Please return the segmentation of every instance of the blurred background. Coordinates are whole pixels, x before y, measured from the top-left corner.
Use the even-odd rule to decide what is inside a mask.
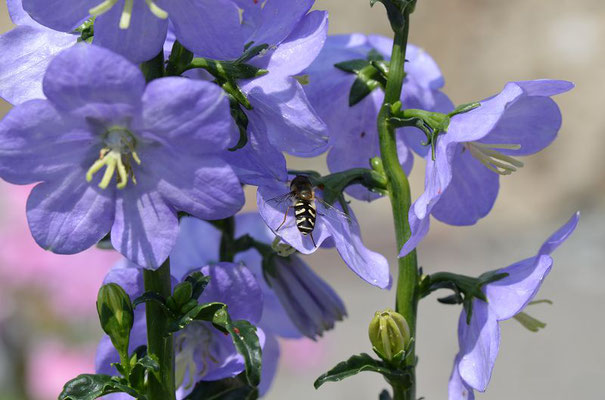
[[[499,92],[507,81],[547,78],[566,79],[575,82],[576,89],[556,98],[564,117],[559,139],[543,153],[523,159],[525,168],[501,181],[501,194],[491,214],[473,227],[455,228],[434,222],[430,235],[419,248],[419,261],[427,273],[449,270],[471,275],[507,265],[534,254],[542,241],[577,210],[582,212],[581,224],[572,238],[554,254],[555,266],[538,296],[552,300],[554,305],[536,305],[528,313],[547,323],[546,329],[533,334],[513,320],[503,323],[501,350],[487,394],[479,394],[478,399],[601,399],[605,368],[605,315],[602,308],[605,303],[605,201],[605,114],[602,110],[605,72],[605,7],[600,0],[420,0],[412,17],[410,41],[428,51],[439,64],[446,79],[445,91],[457,105],[481,99]],[[44,400],[56,398],[63,383],[80,372],[92,372],[94,349],[101,334],[95,315],[96,290],[116,257],[113,253],[95,250],[66,258],[41,251],[31,239],[25,221],[24,206],[28,188],[0,184],[0,400]],[[394,293],[371,288],[350,272],[334,252],[320,250],[306,260],[337,289],[347,305],[349,317],[320,341],[283,341],[280,372],[267,399],[375,399],[387,384],[377,375],[365,373],[339,384],[327,384],[316,392],[311,385],[316,377],[353,353],[371,352],[366,328],[374,312],[394,304]],[[432,296],[420,303],[418,334],[418,395],[430,399],[447,399],[447,381],[457,349],[456,328],[460,308],[438,304]],[[381,4],[369,9],[368,0],[318,0],[316,8],[330,10],[330,33],[363,32],[389,34],[389,27]],[[353,203],[368,247],[388,257],[395,275],[396,250],[388,200],[382,199],[371,204]],[[423,166],[417,161],[411,177],[415,199],[423,188]],[[327,171],[323,159],[293,160],[291,166]],[[11,29],[4,1],[0,7],[1,31]],[[4,102],[0,107],[2,116],[10,108]]]

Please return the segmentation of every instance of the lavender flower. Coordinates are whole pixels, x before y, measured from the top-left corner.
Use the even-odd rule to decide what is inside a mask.
[[[216,380],[235,376],[245,369],[243,357],[237,353],[230,337],[226,336],[207,322],[194,321],[184,329],[175,334],[176,372],[179,398],[183,398],[193,387],[198,380]],[[211,302],[221,302],[227,304],[231,318],[235,320],[244,319],[255,325],[260,319],[263,307],[263,298],[261,289],[252,273],[245,267],[230,263],[220,263],[215,265],[202,267],[201,272],[211,277],[211,281],[199,299],[200,303]],[[116,283],[123,287],[132,299],[143,294],[142,271],[137,268],[118,266],[110,271],[104,283]],[[96,364],[97,373],[113,375],[117,372],[111,364],[119,361],[119,357],[108,336],[104,336],[97,349]],[[130,353],[142,345],[146,345],[146,327],[144,307],[138,307],[135,311],[135,324],[131,332]],[[271,370],[271,357],[263,357],[263,367]],[[261,345],[265,346],[265,336],[261,329],[257,329]],[[122,398],[131,398],[126,395],[121,394]]]
[[[275,256],[272,270],[263,272],[262,257],[255,248],[236,254],[235,261],[246,265],[257,278],[263,291],[264,307],[262,318],[259,325],[266,333],[288,338],[298,338],[302,335],[315,339],[325,331],[333,328],[334,324],[347,314],[343,302],[330,286],[318,276],[296,254],[286,258]],[[220,231],[207,222],[192,218],[182,218],[179,237],[171,256],[173,272],[178,276],[186,274],[193,266],[219,262],[219,246],[221,235]],[[257,213],[238,214],[235,219],[236,237],[247,234],[262,243],[271,244],[273,235]]]
[[[213,57],[213,52],[227,52],[235,57],[241,54],[243,47],[232,47],[239,37],[239,32],[233,28],[239,25],[239,7],[230,0],[196,1],[188,2],[164,0],[82,0],[75,2],[68,0],[49,2],[45,0],[23,0],[24,9],[39,23],[56,31],[71,32],[88,18],[95,17],[94,26],[94,43],[112,50],[137,63],[151,59],[160,52],[165,40],[169,22],[173,25],[178,40],[193,51],[203,50],[209,52],[208,56]],[[220,36],[230,39],[223,42],[215,39]]]
[[[120,56],[97,46],[77,45],[61,53],[51,62],[45,75],[43,89],[48,100],[32,100],[15,107],[0,124],[0,177],[16,185],[42,182],[33,189],[27,204],[27,214],[32,235],[41,247],[62,254],[78,253],[95,244],[110,231],[113,246],[132,261],[147,268],[157,268],[169,255],[178,233],[177,211],[184,211],[201,218],[214,219],[230,216],[242,206],[244,199],[238,179],[229,166],[217,155],[232,143],[234,131],[227,100],[218,86],[205,82],[196,82],[183,78],[162,78],[147,85],[139,69]]]
[[[17,26],[8,32],[0,35],[0,52],[3,56],[0,62],[0,97],[12,104],[19,104],[32,99],[44,97],[42,90],[42,79],[45,71],[53,57],[62,50],[72,46],[77,42],[77,36],[72,34],[54,31],[43,26],[32,20],[22,7],[21,0],[8,0],[7,5],[12,22]]]
[[[485,391],[489,382],[494,364],[499,351],[500,333],[499,322],[509,319],[521,312],[536,295],[544,279],[549,273],[553,263],[550,254],[570,236],[575,229],[579,220],[579,213],[575,213],[571,219],[544,242],[536,255],[511,265],[498,271],[509,275],[504,278],[485,285],[483,289],[488,301],[473,299],[471,320],[467,325],[467,313],[463,310],[459,319],[458,334],[460,350],[455,359],[454,366],[449,385],[449,400],[474,399],[473,390]]]
[[[316,202],[316,208],[317,216],[313,233],[313,240],[308,235],[304,237],[297,228],[293,209],[287,201],[281,202],[273,200],[282,196],[290,191],[288,182],[275,180],[271,183],[260,185],[257,192],[257,205],[261,216],[269,228],[287,244],[304,254],[311,254],[328,239],[332,238],[326,244],[333,243],[344,261],[352,271],[368,283],[381,288],[389,288],[391,283],[388,263],[385,257],[366,248],[362,242],[360,228],[352,211],[349,206],[348,215],[351,217],[346,217],[340,205],[335,203],[333,207],[327,207],[323,202]],[[321,191],[316,189],[315,192],[321,197]],[[286,221],[282,224],[286,215]]]
[[[331,147],[327,160],[330,171],[337,172],[356,167],[367,168],[369,159],[379,155],[379,144],[376,120],[384,98],[384,91],[378,87],[355,105],[349,106],[349,95],[357,75],[337,68],[335,64],[353,60],[366,60],[373,52],[388,60],[391,54],[392,40],[381,36],[373,35],[352,34],[329,36],[323,49],[315,61],[302,73],[308,75],[308,83],[305,87],[305,91],[311,103],[328,126],[330,133],[330,143]],[[405,108],[418,108],[432,111],[447,112],[451,110],[452,105],[448,98],[440,90],[445,83],[436,62],[425,52],[416,46],[408,45],[406,55],[406,77],[404,82],[401,100]],[[427,148],[421,145],[423,138],[422,133],[414,128],[403,128],[398,131],[397,140],[399,159],[406,174],[410,173],[413,163],[413,158],[410,147],[423,156],[427,154]],[[360,185],[349,187],[347,192],[358,199],[370,201],[380,197]]]
[[[428,154],[424,192],[410,208],[409,219],[412,235],[400,251],[400,256],[404,256],[415,248],[428,232],[431,215],[443,222],[453,225],[472,225],[489,213],[498,194],[500,175],[509,175],[524,164],[514,157],[537,153],[554,140],[561,125],[561,116],[558,106],[550,97],[571,90],[574,84],[564,81],[537,80],[508,83],[502,92],[481,102],[481,106],[471,111],[452,117],[447,133],[439,136],[434,162]]]

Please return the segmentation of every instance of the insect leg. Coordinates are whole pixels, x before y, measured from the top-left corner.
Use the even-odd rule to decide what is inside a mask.
[[[311,239],[314,246],[314,247],[318,247],[317,246],[315,242],[313,237],[313,233],[311,232],[310,231],[309,235]]]
[[[291,207],[291,205],[290,204],[287,208],[286,212],[285,212],[283,221],[282,222],[276,230],[277,231],[285,224],[289,210]]]

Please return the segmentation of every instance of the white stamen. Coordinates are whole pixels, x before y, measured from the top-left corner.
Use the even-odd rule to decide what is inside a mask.
[[[132,15],[133,5],[133,0],[125,0],[125,4],[123,10],[120,20],[119,27],[124,30],[129,28]]]
[[[103,14],[107,12],[116,4],[118,0],[105,0],[100,4],[94,7],[89,10],[90,15],[96,17]]]
[[[134,149],[135,145],[135,140],[132,134],[122,128],[114,127],[108,130],[105,136],[104,141],[106,146],[99,152],[99,159],[95,161],[86,173],[86,181],[91,182],[95,174],[103,168],[106,167],[104,174],[98,186],[104,190],[108,187],[114,175],[117,174],[117,189],[124,189],[128,183],[129,177],[135,185],[136,181],[129,156],[130,155],[135,162],[140,165],[141,161]]]
[[[150,10],[157,18],[161,19],[165,19],[168,17],[168,13],[164,10],[155,4],[153,0],[145,0],[145,1],[148,6]]]
[[[125,0],[124,7],[120,18],[119,27],[121,29],[128,29],[131,23],[134,0]],[[106,0],[89,10],[90,16],[97,17],[109,11],[119,0]],[[168,13],[157,5],[153,0],[145,0],[146,3],[151,13],[160,19],[168,19]]]
[[[521,148],[521,146],[517,144],[490,144],[475,142],[468,142],[464,144],[465,148],[469,150],[470,154],[490,170],[500,175],[509,175],[516,171],[524,165],[522,162],[510,156],[503,154],[495,149],[517,150]]]

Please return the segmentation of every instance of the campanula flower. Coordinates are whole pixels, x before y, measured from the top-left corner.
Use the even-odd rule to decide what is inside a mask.
[[[391,280],[388,263],[385,257],[366,248],[362,241],[360,228],[350,207],[347,215],[336,201],[332,206],[328,206],[322,201],[315,201],[316,213],[316,218],[312,235],[303,235],[297,227],[292,200],[284,199],[284,195],[290,192],[289,181],[283,181],[275,180],[258,186],[257,195],[257,205],[261,216],[269,228],[287,244],[304,254],[312,253],[326,241],[324,246],[334,245],[342,258],[351,270],[368,283],[381,288],[390,288]],[[315,188],[315,193],[321,198],[321,190]]]
[[[245,264],[256,276],[263,291],[264,303],[263,315],[259,325],[267,333],[288,338],[298,338],[302,335],[315,339],[325,331],[333,328],[336,321],[342,320],[346,313],[343,302],[329,285],[318,276],[313,271],[300,257],[293,255],[287,257],[273,256],[274,264],[271,271],[263,271],[262,257],[256,249],[249,249],[236,255],[233,261]],[[186,274],[192,265],[211,264],[219,261],[220,231],[209,223],[195,218],[183,218],[178,239],[171,256],[172,269],[176,275]],[[274,237],[258,213],[245,213],[235,216],[235,236],[249,235],[261,243],[270,245]]]
[[[354,105],[350,107],[349,98],[353,84],[357,77],[355,73],[338,68],[336,64],[354,60],[367,61],[369,57],[390,59],[392,39],[375,35],[352,34],[329,36],[324,47],[318,57],[303,73],[308,76],[308,84],[303,87],[311,103],[328,126],[330,134],[330,150],[327,160],[330,171],[337,172],[358,167],[367,168],[370,159],[379,155],[379,144],[376,120],[384,98],[384,90],[379,87],[373,90]],[[406,73],[401,98],[404,108],[418,108],[431,111],[448,112],[452,107],[451,102],[440,90],[444,84],[444,80],[436,63],[425,51],[413,45],[408,45],[406,55]],[[424,137],[420,131],[413,128],[400,128],[397,135],[398,156],[404,170],[408,175],[413,166],[413,158],[410,147],[423,156],[428,152],[427,147],[421,145]],[[370,201],[380,197],[360,185],[349,187],[347,192],[358,199]]]
[[[22,8],[21,0],[8,0],[7,4],[10,17],[16,27],[0,36],[0,52],[3,56],[0,62],[0,97],[13,105],[22,103],[28,100],[44,97],[42,90],[42,79],[45,71],[53,57],[62,50],[72,46],[76,43],[78,37],[74,34],[59,32],[49,29],[35,22]]]
[[[473,389],[482,392],[486,390],[499,349],[500,341],[500,331],[499,322],[512,318],[523,310],[536,295],[544,279],[551,270],[553,263],[550,254],[573,233],[579,220],[579,213],[575,213],[571,219],[544,242],[536,255],[511,265],[498,271],[500,273],[508,273],[506,277],[485,285],[483,289],[488,301],[473,299],[472,314],[468,324],[465,310],[461,312],[458,328],[458,336],[460,351],[456,357],[449,385],[449,400],[474,399]]]
[[[230,47],[237,43],[240,33],[230,28],[239,25],[239,7],[230,0],[197,1],[145,0],[82,0],[78,1],[62,0],[51,2],[44,0],[23,0],[23,7],[37,22],[56,31],[71,32],[89,18],[95,17],[94,24],[94,43],[112,50],[137,63],[151,59],[161,51],[170,22],[179,41],[192,51],[204,50],[210,52],[209,57],[214,57],[212,50],[220,48],[237,56],[243,51],[243,47]],[[220,36],[230,39],[221,42],[215,39]]]
[[[14,184],[40,183],[31,192],[27,205],[27,215],[33,237],[42,248],[63,254],[77,253],[92,246],[110,232],[113,246],[130,260],[146,268],[157,268],[169,255],[178,233],[177,211],[183,211],[201,218],[218,219],[232,215],[243,205],[244,199],[239,181],[230,166],[217,155],[233,142],[235,132],[226,97],[219,87],[210,83],[174,77],[154,80],[147,85],[139,69],[124,58],[100,47],[81,44],[61,52],[50,64],[44,78],[43,90],[47,100],[31,100],[15,107],[0,123],[0,177]]]
[[[215,328],[209,322],[195,321],[182,330],[174,334],[176,373],[179,399],[191,391],[197,381],[204,380],[217,380],[235,376],[245,370],[243,357],[237,353],[231,338]],[[255,325],[259,322],[263,309],[263,298],[262,291],[255,277],[246,267],[231,263],[220,263],[201,268],[201,272],[211,278],[210,282],[199,299],[199,303],[214,302],[221,302],[227,305],[232,320],[245,320]],[[143,271],[126,264],[115,266],[107,276],[103,284],[118,283],[133,300],[143,293]],[[114,375],[118,372],[110,364],[119,361],[119,357],[108,336],[104,336],[97,349],[96,366],[97,373]],[[138,347],[146,344],[146,324],[144,307],[137,307],[135,311],[135,323],[131,333],[130,348],[131,353]],[[263,368],[271,369],[272,357],[263,357]],[[265,335],[261,329],[256,329],[262,346],[265,346]],[[131,398],[121,393],[118,398]]]
[[[571,82],[551,80],[537,80],[508,83],[502,92],[481,102],[478,108],[452,117],[447,132],[439,136],[434,161],[429,153],[426,158],[427,162],[424,193],[414,202],[409,212],[409,222],[412,234],[401,250],[400,256],[404,256],[416,247],[428,232],[431,215],[443,222],[453,225],[471,225],[487,215],[495,202],[499,189],[499,176],[513,173],[524,164],[515,157],[533,154],[545,148],[554,140],[561,125],[561,113],[552,96],[569,91],[574,87]]]

